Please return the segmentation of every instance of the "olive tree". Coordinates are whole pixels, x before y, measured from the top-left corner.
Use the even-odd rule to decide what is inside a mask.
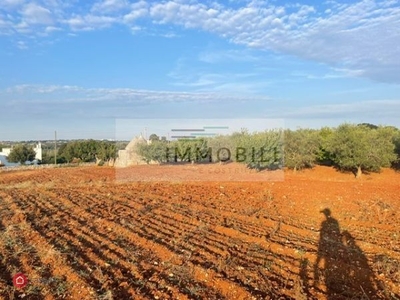
[[[166,162],[167,160],[166,154],[167,152],[167,143],[159,140],[155,140],[149,144],[145,143],[141,143],[136,145],[136,149],[134,150],[138,153],[137,154],[141,156],[146,163],[148,164],[153,161],[154,163],[154,161],[158,163]]]
[[[167,149],[167,155],[169,162],[172,158],[175,162],[192,162],[190,163],[199,162],[212,162],[212,151],[208,145],[208,140],[204,138],[196,138],[194,139],[180,139],[170,144]]]
[[[32,162],[35,158],[36,154],[32,147],[29,147],[25,145],[18,145],[14,147],[13,147],[7,159],[9,162],[25,164],[27,161]]]
[[[113,160],[117,157],[117,148],[116,143],[107,141],[99,141],[91,139],[90,140],[76,141],[71,141],[67,143],[62,144],[58,150],[57,156],[67,162],[78,160],[82,162],[92,162],[97,161],[98,163],[103,162],[109,162]]]
[[[334,165],[334,163],[332,159],[332,155],[328,150],[331,137],[332,138],[334,131],[334,129],[330,127],[323,127],[318,130],[319,142],[319,149],[317,157],[317,164],[330,166]]]
[[[285,166],[295,171],[300,169],[313,167],[318,157],[320,151],[320,147],[319,136],[318,131],[309,129],[299,129],[295,131],[289,130],[285,131],[284,139]]]
[[[233,135],[235,150],[235,160],[238,162],[245,163],[248,168],[259,170],[266,169],[278,169],[282,167],[283,163],[283,132],[280,130],[265,130],[267,131],[253,133],[251,134],[246,131],[239,133]]]
[[[149,139],[151,142],[155,142],[160,140],[159,136],[155,134],[151,134],[149,137]]]
[[[395,146],[395,150],[396,158],[393,162],[392,165],[395,169],[400,169],[400,130],[398,130],[397,128],[393,130],[395,131],[394,135],[393,140]]]
[[[117,150],[116,144],[113,142],[103,141],[101,141],[97,143],[96,150],[96,160],[100,160],[99,164],[105,163],[109,164],[112,162],[114,162],[117,156],[118,151]]]
[[[217,162],[222,163],[229,162],[234,160],[233,156],[235,152],[234,142],[232,136],[233,135],[219,135],[210,138],[206,141],[210,149],[211,147],[211,152],[212,162]]]
[[[379,171],[381,167],[389,167],[396,158],[395,151],[395,146],[393,142],[393,130],[383,127],[379,127],[375,130],[363,125],[341,124],[335,131],[331,139],[327,150],[332,154],[332,159],[338,167],[344,170],[352,170],[355,174],[356,178],[360,177],[363,171]]]

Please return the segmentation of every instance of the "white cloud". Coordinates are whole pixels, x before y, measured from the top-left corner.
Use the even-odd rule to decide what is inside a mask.
[[[109,13],[113,13],[121,11],[126,9],[129,8],[129,2],[125,0],[103,0],[98,2],[97,2],[92,6],[91,11],[97,13],[104,14]]]
[[[242,97],[249,97],[261,99],[269,99],[269,97],[260,97],[261,92],[265,87],[269,85],[269,82],[260,80],[259,78],[259,74],[255,73],[231,73],[227,72],[215,73],[210,73],[188,74],[177,70],[168,75],[177,81],[173,84],[176,86],[188,87],[197,91],[198,92],[208,92],[212,91],[216,93],[224,93],[230,95],[242,95]]]
[[[126,88],[84,88],[76,86],[42,85],[33,85],[25,84],[8,88],[2,92],[0,89],[0,94],[7,99],[13,99],[12,105],[27,103],[25,102],[40,104],[50,103],[53,104],[78,103],[85,103],[98,102],[107,103],[111,106],[132,103],[152,104],[157,103],[195,102],[197,103],[227,101],[250,101],[255,99],[255,96],[235,95],[226,93],[210,92],[185,92],[167,91],[141,90]],[[257,97],[260,99],[267,99],[267,97]]]
[[[400,82],[400,74],[395,72],[400,68],[399,60],[400,52],[398,45],[400,40],[400,33],[398,29],[400,16],[400,8],[393,6],[393,2],[365,0],[351,5],[332,7],[333,11],[330,15],[323,17],[318,13],[314,7],[304,5],[290,8],[290,12],[282,15],[284,9],[261,5],[257,7],[250,5],[236,9],[225,8],[209,13],[210,9],[205,5],[196,2],[192,4],[170,1],[153,5],[151,9],[151,14],[153,18],[161,23],[172,23],[189,28],[199,28],[216,33],[236,43],[256,48],[268,49],[305,58],[327,63],[333,66],[351,69],[356,69],[358,74],[362,71],[364,76],[379,80]]]
[[[148,13],[148,9],[145,7],[138,7],[140,6],[133,8],[130,12],[124,15],[123,18],[124,22],[129,23],[131,23],[136,20],[140,18],[145,17]]]
[[[18,41],[17,43],[17,47],[21,50],[25,50],[29,48],[28,47],[24,41]]]
[[[166,38],[177,38],[181,36],[173,32],[167,32],[169,33],[161,34],[159,35]]]
[[[80,87],[74,86],[70,86],[66,85],[62,86],[58,85],[37,85],[23,84],[7,88],[4,93],[11,94],[31,94],[29,93],[36,94],[42,94],[53,93],[59,91],[67,91],[74,92],[82,90]]]
[[[256,56],[252,54],[247,51],[231,50],[220,50],[216,51],[210,50],[209,51],[205,51],[200,53],[199,56],[199,60],[203,62],[210,63],[217,63],[238,62],[254,62],[260,60],[260,57]]]
[[[187,92],[140,90],[125,88],[85,88],[77,86],[59,85],[19,85],[0,91],[0,97],[4,99],[3,106],[10,112],[29,112],[31,116],[32,110],[45,116],[56,111],[61,115],[76,117],[76,111],[83,111],[87,117],[93,117],[93,112],[104,117],[119,117],[134,114],[139,110],[161,107],[168,105],[179,104],[171,107],[181,107],[181,103],[188,107],[200,107],[207,102],[207,107],[228,107],[233,105],[236,109],[232,108],[230,117],[243,116],[246,105],[258,105],[259,109],[257,115],[262,114],[265,118],[283,119],[299,124],[300,121],[304,123],[320,120],[319,125],[323,124],[327,125],[334,120],[338,122],[360,120],[368,122],[398,124],[398,111],[400,111],[400,99],[360,101],[351,103],[314,105],[293,107],[277,107],[275,102],[266,97],[248,96],[242,96],[236,93],[234,95],[222,92]],[[232,92],[232,86],[226,89]],[[27,111],[26,107],[33,108]]]
[[[31,33],[33,29],[27,22],[23,21],[19,22],[21,23],[16,24],[13,28],[16,32],[23,34],[31,34]]]
[[[78,15],[64,21],[64,23],[68,24],[70,28],[74,31],[87,30],[92,30],[109,27],[110,26],[118,21],[116,18],[107,16],[101,16],[93,15],[89,14],[89,15],[82,16]]]
[[[29,24],[49,24],[53,23],[52,15],[49,9],[43,7],[37,4],[33,3],[29,3],[23,7],[21,14],[23,21]]]
[[[130,4],[130,12],[123,15],[122,20],[123,18],[124,23],[129,24],[131,24],[138,19],[142,18],[148,15],[149,11],[149,4],[145,1],[140,1]]]
[[[9,30],[10,26],[9,21],[5,19],[5,17],[0,14],[0,35],[4,35],[9,34],[11,33],[10,28]]]
[[[272,112],[268,110],[267,115],[272,117],[308,119],[319,118],[356,118],[360,116],[369,117],[380,117],[397,118],[400,107],[400,100],[372,100],[368,101],[363,101],[341,104],[331,104],[317,105],[298,108],[287,108]]]
[[[52,26],[48,26],[45,28],[45,32],[47,33],[51,33],[56,31],[60,31],[63,30],[59,27]]]
[[[24,0],[0,0],[0,7],[6,10],[15,8],[15,7],[19,6],[25,2]]]
[[[362,77],[364,74],[364,70],[347,69],[343,68],[331,68],[333,69],[329,72],[324,74],[317,74],[309,73],[301,71],[295,71],[290,74],[292,76],[296,77],[300,77],[308,79],[319,79],[323,80],[330,79],[338,79],[345,78],[358,77]]]
[[[400,46],[400,33],[399,29],[400,11],[399,2],[392,0],[360,0],[354,3],[343,3],[328,1],[320,6],[315,6],[296,4],[276,5],[271,1],[237,1],[229,6],[217,2],[192,0],[168,0],[161,2],[152,1],[100,0],[91,5],[78,7],[78,1],[40,0],[26,4],[23,0],[0,0],[0,29],[2,34],[16,33],[30,35],[45,31],[50,25],[72,31],[101,29],[117,24],[125,24],[130,28],[141,28],[142,32],[147,32],[145,27],[165,24],[206,31],[217,35],[234,43],[244,45],[250,48],[263,49],[324,63],[336,68],[355,70],[356,75],[382,81],[400,83]],[[6,19],[1,16],[1,10],[11,12],[12,18]],[[142,25],[141,20],[150,21]]]

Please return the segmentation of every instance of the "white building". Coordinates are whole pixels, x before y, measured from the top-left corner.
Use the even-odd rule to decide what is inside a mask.
[[[40,141],[34,148],[35,154],[36,152],[35,158],[36,160],[40,160],[41,162],[42,158],[42,149]]]
[[[0,153],[1,156],[5,156],[7,157],[10,153],[12,148],[2,148],[2,151]]]

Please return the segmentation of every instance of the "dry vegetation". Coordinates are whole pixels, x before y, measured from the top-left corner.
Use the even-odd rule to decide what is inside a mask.
[[[400,292],[400,194],[400,174],[388,169],[380,174],[370,174],[356,181],[353,176],[322,167],[297,173],[287,172],[284,181],[250,182],[224,182],[227,173],[208,176],[209,182],[194,181],[201,170],[204,174],[206,166],[144,166],[130,169],[141,182],[123,182],[115,180],[115,168],[89,167],[31,170],[0,173],[0,299],[17,299],[23,294],[29,299],[398,299]],[[23,290],[17,290],[12,285],[12,275],[18,272],[25,272],[30,282]],[[324,229],[327,220],[332,225],[336,219],[338,232]],[[329,220],[319,211],[328,207],[333,214]],[[266,176],[264,171],[250,176]],[[228,171],[232,166],[222,165]],[[250,178],[245,173],[243,179]],[[182,181],[183,177],[192,181]]]

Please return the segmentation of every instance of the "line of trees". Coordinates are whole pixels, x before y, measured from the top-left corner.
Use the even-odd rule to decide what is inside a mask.
[[[334,128],[324,127],[318,130],[312,129],[283,130],[277,129],[254,133],[250,133],[244,129],[229,135],[222,135],[210,138],[181,139],[174,141],[169,141],[164,137],[160,138],[155,134],[150,135],[150,144],[138,144],[136,151],[147,163],[196,162],[226,162],[233,161],[243,163],[249,168],[260,170],[265,169],[278,169],[286,167],[295,171],[307,168],[311,168],[318,164],[333,166],[342,171],[351,171],[359,178],[363,172],[378,172],[383,167],[392,167],[400,169],[400,130],[391,126],[378,126],[370,124],[350,124],[346,123]],[[86,162],[109,163],[117,158],[117,151],[121,148],[115,142],[91,140],[73,141],[62,144],[58,150],[57,157],[57,163]],[[25,145],[18,145],[13,147],[7,161],[22,163],[34,160],[35,154],[32,147]],[[54,152],[50,151],[44,153],[42,163],[54,163]]]
[[[313,129],[281,130],[270,130],[251,134],[245,129],[230,135],[223,135],[210,138],[184,139],[173,141],[162,140],[153,134],[151,138],[151,143],[138,145],[137,151],[148,163],[152,161],[160,163],[177,162],[217,162],[234,161],[244,163],[250,168],[259,169],[276,169],[284,166],[295,171],[320,165],[326,165],[333,166],[342,171],[352,171],[358,179],[363,172],[377,172],[383,167],[392,167],[399,168],[400,162],[400,130],[391,126],[378,126],[371,124],[350,124],[346,123],[334,128],[324,127],[318,130]]]
[[[232,161],[243,163],[249,168],[260,170],[263,169],[275,169],[283,167],[283,133],[279,130],[271,130],[250,134],[246,129],[231,135],[227,135],[210,138],[181,139],[174,141],[168,141],[164,139],[159,139],[156,135],[151,135],[151,144],[138,144],[136,150],[139,155],[148,163],[150,162],[165,163],[193,162],[201,163],[220,162],[222,163]]]
[[[295,170],[303,168],[312,167],[316,164],[328,165],[333,166],[343,171],[350,171],[354,173],[357,178],[361,176],[363,172],[379,172],[382,167],[398,167],[400,152],[400,132],[397,128],[390,126],[378,126],[370,124],[346,124],[341,125],[336,128],[323,128],[319,130],[300,129],[295,131],[287,130],[285,133],[285,158],[286,166]]]
[[[57,155],[59,163],[84,162],[95,162],[100,165],[115,160],[117,156],[117,147],[115,142],[105,141],[100,141],[91,139],[89,140],[77,141],[73,141],[62,144],[58,150],[58,154]]]
[[[57,163],[88,162],[95,162],[100,165],[111,163],[116,159],[118,150],[115,142],[93,140],[73,141],[65,143],[60,146],[57,152]],[[28,162],[32,162],[35,158],[36,154],[32,146],[25,144],[20,144],[13,147],[7,159],[10,162],[25,164]],[[50,149],[44,149],[42,156],[42,160],[38,163],[47,164],[53,164],[55,161],[54,150]]]

